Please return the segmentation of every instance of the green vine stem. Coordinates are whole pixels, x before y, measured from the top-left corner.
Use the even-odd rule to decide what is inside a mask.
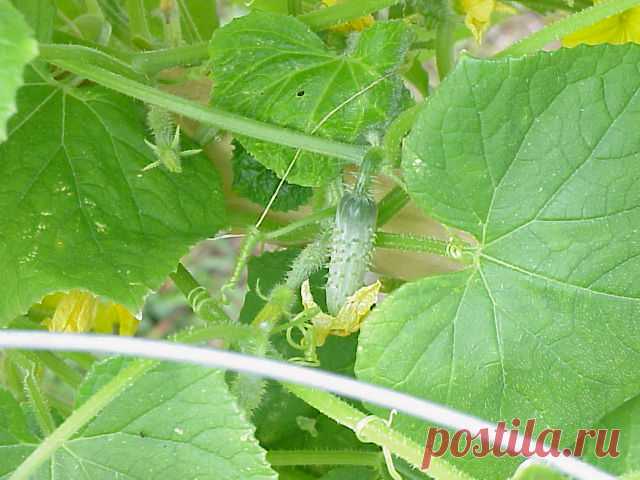
[[[88,423],[102,410],[124,391],[132,385],[145,374],[161,362],[153,360],[137,359],[122,370],[110,381],[93,395],[67,418],[60,426],[51,432],[11,475],[11,480],[29,480],[38,468],[45,462],[67,441]],[[175,342],[196,343],[218,338],[224,327],[231,327],[222,325],[217,328],[213,327],[197,330],[189,330],[176,335]]]
[[[399,2],[399,0],[352,0],[328,7],[318,9],[297,17],[309,26],[312,30],[325,30],[332,26],[341,24],[361,17],[391,6]]]
[[[609,0],[595,5],[573,14],[546,27],[503,50],[496,55],[498,57],[526,55],[540,50],[550,43],[589,26],[614,15],[621,13],[629,9],[640,5],[640,0]]]
[[[37,423],[43,435],[48,436],[55,430],[56,426],[50,411],[49,405],[40,387],[35,370],[35,365],[27,369],[23,380],[26,393],[34,412]]]
[[[287,384],[286,388],[292,393],[305,402],[333,420],[357,433],[359,437],[382,447],[389,448],[392,453],[408,462],[419,469],[424,453],[424,446],[418,444],[387,425],[383,419],[363,423],[362,420],[368,416],[334,395],[323,391]],[[443,458],[433,458],[430,466],[429,475],[436,479],[459,480],[472,480],[469,476],[458,470]]]
[[[185,297],[196,315],[204,320],[213,323],[219,323],[230,322],[232,321],[215,299],[213,299],[204,286],[200,285],[190,272],[186,269],[182,263],[179,263],[175,272],[170,275],[176,286]]]
[[[75,389],[79,386],[82,381],[82,375],[79,373],[57,356],[50,352],[42,351],[40,352],[35,352],[28,354],[34,356],[37,360],[48,368],[59,378],[68,385]]]
[[[277,126],[261,122],[213,107],[200,104],[159,90],[100,67],[69,59],[62,59],[54,55],[44,55],[43,58],[51,63],[106,87],[150,104],[156,105],[198,121],[236,133],[258,139],[334,157],[356,164],[360,163],[367,149],[366,145],[354,145],[333,141]]]
[[[292,222],[285,226],[276,230],[271,231],[264,234],[264,239],[267,241],[273,241],[285,237],[298,230],[319,222],[328,218],[331,218],[335,215],[336,207],[330,207],[325,209],[320,210],[297,221]]]
[[[110,71],[122,77],[125,77],[138,82],[146,83],[147,79],[142,73],[136,71],[128,64],[123,61],[100,50],[86,46],[78,45],[44,44],[40,44],[39,49],[40,57],[46,60],[52,59],[63,60],[67,60],[91,65],[95,68],[99,67]]]
[[[452,249],[452,242],[449,242],[429,237],[423,237],[410,234],[400,234],[378,231],[376,234],[376,242],[375,244],[377,248],[390,248],[407,251],[421,252],[450,257],[459,258],[462,252],[459,250]]]
[[[441,82],[446,77],[453,68],[455,64],[455,43],[456,41],[454,33],[455,29],[455,21],[450,14],[447,12],[442,14],[442,19],[439,20],[436,30],[435,47],[436,61],[439,77]]]
[[[379,466],[382,461],[382,456],[379,452],[371,451],[359,451],[355,450],[349,451],[313,450],[293,450],[281,451],[275,450],[267,452],[267,461],[273,466],[279,467],[284,466],[328,465],[370,466],[375,467]]]
[[[152,75],[157,73],[164,69],[183,66],[193,66],[198,65],[209,59],[208,42],[203,42],[194,44],[181,46],[173,48],[157,50],[139,53],[133,56],[131,60],[132,67],[139,72]]]
[[[396,186],[382,198],[378,205],[377,227],[379,228],[387,223],[409,202],[410,198],[403,188]]]
[[[385,154],[385,161],[389,167],[395,168],[400,167],[402,142],[405,136],[409,133],[415,122],[417,116],[424,104],[421,102],[409,108],[396,117],[390,125],[384,137],[383,143],[383,147]]]

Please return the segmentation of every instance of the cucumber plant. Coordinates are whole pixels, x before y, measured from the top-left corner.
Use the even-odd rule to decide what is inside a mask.
[[[433,0],[0,0],[0,264],[4,279],[0,302],[0,346],[7,330],[102,334],[110,346],[129,335],[211,346],[244,353],[249,364],[264,356],[333,372],[434,402],[489,422],[536,419],[537,426],[562,430],[561,448],[570,448],[579,429],[620,429],[619,443],[604,457],[589,449],[572,467],[575,478],[633,478],[640,469],[640,295],[637,285],[640,251],[640,0],[513,1]],[[184,364],[33,349],[0,351],[0,479],[64,478],[341,479],[427,478],[460,480],[559,478],[560,473],[513,456],[433,455],[428,472],[420,471],[428,424],[363,403],[351,403],[318,389]],[[530,35],[524,27],[528,18],[542,19],[547,26]],[[522,27],[522,39],[513,43],[506,33]],[[552,463],[561,469],[572,459],[557,457]]]

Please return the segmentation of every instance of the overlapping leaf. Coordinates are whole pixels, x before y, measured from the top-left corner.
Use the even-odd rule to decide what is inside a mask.
[[[306,25],[292,17],[263,12],[253,12],[216,31],[210,44],[214,83],[212,99],[213,104],[237,113],[271,123],[323,137],[353,143],[365,143],[378,136],[405,104],[407,97],[401,79],[393,73],[402,64],[412,36],[403,22],[379,23],[362,33],[348,53],[341,54],[330,51],[316,34],[312,33]],[[301,152],[288,179],[295,183],[310,186],[325,184],[339,175],[341,168],[340,161],[313,153]],[[296,154],[294,149],[240,136],[241,144],[260,162],[282,177]]]
[[[184,478],[244,480],[268,480],[278,478],[266,462],[264,453],[253,436],[254,429],[244,417],[227,388],[223,372],[188,365],[162,364],[147,373],[108,405],[103,411],[80,432],[57,449],[32,477],[37,480],[60,478],[86,479],[141,478]],[[0,475],[6,475],[13,471],[36,446],[33,437],[29,437],[25,422],[17,405],[4,398],[0,391],[0,412],[10,411],[10,429],[6,429],[5,422],[0,421],[0,439],[7,437],[10,441],[0,442]],[[118,372],[122,362],[118,359],[111,359],[101,365],[89,377],[88,384],[99,386]],[[93,375],[100,377],[94,382]],[[90,396],[85,402],[92,402]]]
[[[487,419],[502,420],[537,418],[539,426],[562,427],[568,437],[574,429],[596,424],[603,415],[640,391],[640,291],[636,280],[640,272],[640,140],[640,46],[602,46],[538,54],[527,58],[484,61],[465,59],[423,110],[404,148],[403,168],[410,195],[425,211],[446,224],[468,231],[478,239],[478,249],[473,266],[463,272],[413,282],[394,292],[366,322],[360,340],[358,371],[359,377],[441,402]],[[422,439],[424,425],[405,420],[401,428]],[[489,469],[483,476],[495,479],[498,475]]]
[[[37,55],[37,42],[33,39],[32,34],[22,15],[16,10],[8,0],[0,0],[0,126],[0,142],[6,141],[6,122],[16,111],[15,95],[17,90],[23,83],[23,70],[26,64]]]
[[[142,174],[142,167],[154,161],[153,152],[143,143],[146,133],[142,106],[125,97],[97,88],[67,90],[35,79],[21,89],[19,96],[19,112],[9,124],[9,139],[0,148],[0,174],[4,180],[0,186],[0,266],[5,280],[0,298],[0,323],[9,321],[51,291],[81,288],[106,296],[133,309],[139,306],[147,293],[160,284],[193,243],[212,234],[224,223],[224,208],[218,178],[208,159],[201,155],[185,161],[184,174],[171,174],[161,169]]]

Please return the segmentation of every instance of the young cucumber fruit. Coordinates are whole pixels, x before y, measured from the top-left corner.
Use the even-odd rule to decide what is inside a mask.
[[[370,264],[373,247],[377,215],[377,206],[367,194],[361,181],[353,192],[347,191],[343,196],[337,209],[332,239],[331,255],[328,279],[326,286],[326,294],[328,311],[332,315],[336,315],[344,304],[347,298],[363,286],[364,278]]]

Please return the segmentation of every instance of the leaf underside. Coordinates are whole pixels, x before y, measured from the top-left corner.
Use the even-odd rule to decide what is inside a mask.
[[[600,418],[640,391],[640,326],[640,288],[635,280],[640,273],[640,137],[636,132],[640,121],[640,46],[598,46],[538,54],[525,58],[484,61],[465,58],[425,107],[405,145],[402,167],[410,195],[426,212],[446,224],[472,233],[479,243],[475,264],[463,272],[416,281],[397,290],[366,320],[360,339],[357,371],[359,378],[444,403],[486,419],[503,420],[536,418],[539,426],[562,427],[567,440],[575,429],[596,424]],[[468,459],[461,466],[483,479],[508,475],[513,465],[504,460],[480,462]],[[424,425],[404,418],[398,425],[416,439],[423,439]]]
[[[6,279],[0,302],[0,324],[11,320],[52,291],[82,288],[108,297],[133,309],[139,307],[147,293],[160,285],[189,247],[199,240],[211,236],[224,222],[223,199],[217,175],[207,158],[201,155],[186,160],[183,174],[172,174],[160,168],[143,174],[141,169],[156,159],[145,143],[144,108],[127,98],[100,88],[64,89],[50,85],[33,74],[30,80],[21,90],[18,97],[19,112],[9,123],[9,138],[0,148],[0,174],[4,180],[0,185],[0,267]]]
[[[316,34],[294,17],[262,12],[254,12],[231,22],[213,35],[210,47],[214,85],[211,103],[222,108],[263,121],[331,139],[353,143],[366,143],[382,133],[388,122],[407,105],[408,95],[399,76],[393,74],[402,63],[411,40],[411,34],[402,22],[381,22],[362,33],[349,53],[341,54],[330,51]],[[287,180],[301,185],[316,186],[328,183],[340,174],[342,166],[339,160],[308,152],[301,152]],[[240,136],[239,140],[249,153],[261,163],[282,177],[296,154],[295,149]]]

